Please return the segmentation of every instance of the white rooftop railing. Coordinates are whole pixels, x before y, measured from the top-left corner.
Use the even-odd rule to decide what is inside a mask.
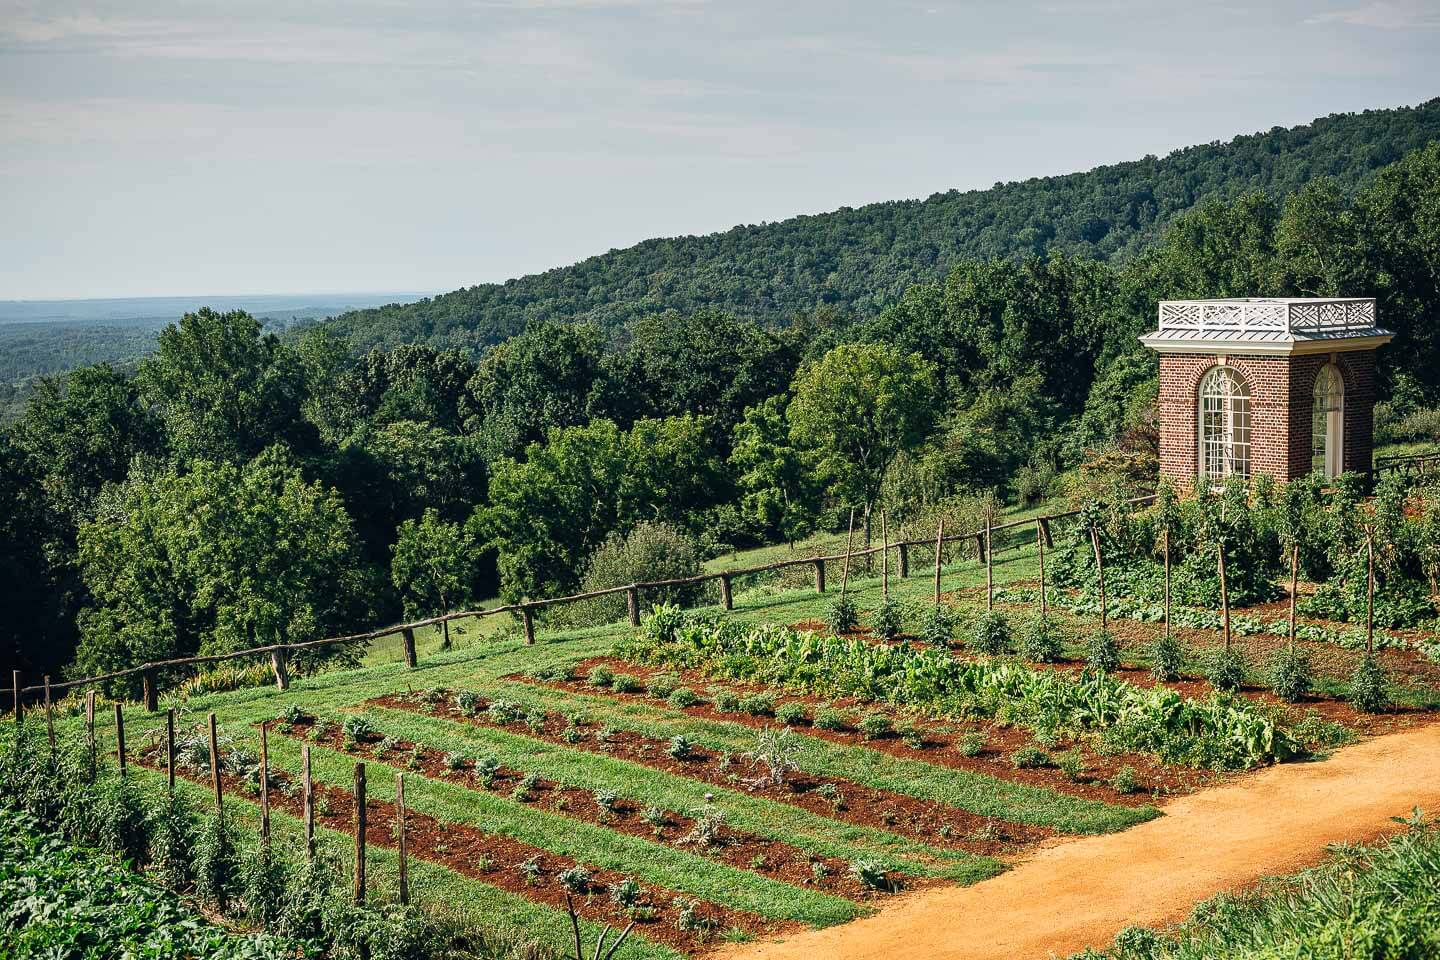
[[[1176,301],[1160,301],[1159,306],[1159,332],[1225,336],[1260,334],[1287,334],[1305,336],[1330,336],[1363,335],[1377,327],[1376,301],[1372,298],[1345,298],[1341,299],[1231,299]]]

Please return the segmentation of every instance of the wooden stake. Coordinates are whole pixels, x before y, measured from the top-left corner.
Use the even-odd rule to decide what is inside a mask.
[[[44,675],[44,704],[46,716],[48,738],[50,751],[54,754],[56,747],[56,738],[54,724],[53,707],[50,676]]]
[[[1038,517],[1038,523],[1047,549],[1054,550],[1054,543],[1049,524],[1049,517],[1045,516]]]
[[[306,860],[313,862],[315,855],[314,831],[315,825],[315,810],[310,748],[307,743],[301,746],[302,772],[302,795]]]
[[[447,651],[452,649],[452,644],[448,619],[442,621],[442,649]]]
[[[1288,609],[1289,627],[1288,635],[1289,647],[1293,650],[1296,642],[1297,626],[1296,620],[1298,581],[1298,543],[1292,545],[1291,556],[1291,572]]]
[[[287,655],[285,649],[281,648],[271,651],[271,663],[277,689],[281,691],[287,690],[289,686]]]
[[[993,562],[992,535],[990,509],[987,504],[984,535],[985,543],[984,549],[986,568],[986,585],[987,589],[986,606],[987,612],[993,611]]]
[[[210,712],[208,716],[208,732],[210,755],[211,776],[217,817],[221,814],[223,809],[223,802],[221,760],[218,748],[218,738],[215,712]]]
[[[639,627],[640,623],[640,604],[638,586],[632,584],[627,590],[627,609],[631,626]]]
[[[903,540],[897,544],[898,576],[902,579],[908,579],[910,570],[909,572],[908,542]]]
[[[118,770],[122,778],[127,772],[127,763],[122,704],[117,701],[114,705],[114,717],[116,729],[117,747],[117,758]]]
[[[815,588],[817,593],[821,594],[825,593],[826,587],[825,562],[822,560],[814,560],[815,578]]]
[[[1044,563],[1045,553],[1045,539],[1040,521],[1037,519],[1036,530],[1039,571],[1039,577],[1040,615],[1043,620],[1046,616],[1047,610],[1046,583]]]
[[[536,641],[533,611],[527,606],[522,606],[521,610],[523,631],[526,644],[533,645]]]
[[[418,664],[414,631],[412,628],[406,627],[401,630],[402,638],[402,646],[405,662],[408,668],[415,669]]]
[[[1218,540],[1218,571],[1221,593],[1223,634],[1224,638],[1224,649],[1228,653],[1231,647],[1231,629],[1224,549],[1223,537]]]
[[[886,600],[889,596],[889,555],[888,524],[887,511],[881,510],[882,526],[882,595]]]
[[[98,773],[98,752],[95,725],[96,698],[94,689],[89,689],[86,695],[85,720],[86,720],[90,767],[90,780],[94,781]]]
[[[354,768],[354,900],[357,904],[366,901],[366,786],[365,763],[356,761]]]
[[[408,857],[406,811],[403,773],[396,772],[396,796],[397,848],[398,870],[398,900],[401,905],[409,905],[408,874]]]
[[[720,578],[722,597],[722,602],[724,609],[728,611],[734,609],[733,599],[732,584],[730,576],[722,574]]]
[[[166,756],[167,788],[170,794],[174,793],[176,777],[175,722],[175,710],[171,707],[167,710],[166,725]]]
[[[266,723],[262,722],[260,726],[259,735],[260,742],[259,759],[260,821],[260,825],[262,842],[269,844],[271,835],[270,822],[269,784],[268,771],[268,740]]]
[[[1102,632],[1108,630],[1108,624],[1105,583],[1102,556],[1097,528],[1092,524],[1090,531],[1093,549],[1097,567],[1100,605],[1100,612]]]
[[[1164,580],[1164,600],[1163,617],[1164,637],[1168,640],[1171,634],[1171,573],[1170,550],[1170,531],[1168,526],[1164,529],[1163,538]]]
[[[1366,526],[1367,561],[1367,614],[1366,645],[1367,655],[1374,655],[1374,601],[1375,583],[1374,560],[1374,547],[1371,527]]]
[[[944,520],[942,516],[937,525],[937,530],[934,561],[934,602],[938,607],[941,602],[941,574]]]
[[[154,713],[158,708],[158,695],[156,678],[153,670],[146,670],[142,675],[142,697],[145,711]]]
[[[853,543],[854,521],[854,508],[852,507],[849,514],[849,529],[847,535],[847,543],[842,572],[841,601],[845,600],[848,583],[848,577]]]

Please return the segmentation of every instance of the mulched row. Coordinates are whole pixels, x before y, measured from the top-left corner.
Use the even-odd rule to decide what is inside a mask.
[[[804,809],[827,818],[911,837],[934,846],[990,856],[1015,853],[1055,835],[1051,829],[983,816],[938,803],[864,785],[854,781],[797,771],[778,784],[757,782],[761,773],[744,759],[696,746],[683,758],[672,757],[668,751],[670,740],[611,728],[582,717],[577,724],[551,712],[533,726],[522,720],[498,724],[485,714],[492,700],[480,698],[474,715],[464,713],[454,704],[454,691],[442,690],[431,701],[426,694],[392,694],[369,700],[368,704],[434,716],[482,727],[499,728],[580,751],[606,755],[638,763],[674,775],[747,792]]]

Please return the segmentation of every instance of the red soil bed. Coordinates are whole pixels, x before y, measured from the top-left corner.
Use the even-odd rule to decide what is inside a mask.
[[[589,721],[572,727],[564,718],[549,713],[537,729],[524,725],[522,734],[578,750],[609,755],[674,774],[729,788],[740,789],[833,819],[913,837],[935,846],[988,855],[1011,853],[1055,835],[1050,829],[981,816],[941,804],[870,787],[853,781],[798,772],[790,775],[780,786],[753,783],[756,773],[742,758],[725,756],[697,745],[681,760],[668,755],[669,741],[624,730],[611,730],[603,742],[596,737],[602,726]],[[443,700],[427,704],[421,697],[391,694],[366,702],[378,706],[434,715],[479,726],[507,728],[483,715],[491,701],[479,700],[477,715],[467,716],[455,706],[450,691],[443,691]],[[570,741],[564,736],[567,728],[575,730]]]
[[[662,843],[742,869],[794,885],[812,887],[857,901],[881,896],[851,876],[845,860],[811,854],[784,843],[726,827],[720,829],[714,842],[707,845],[685,840],[697,823],[692,817],[673,811],[663,811],[663,821],[655,825],[646,819],[642,807],[630,799],[620,798],[608,809],[602,808],[593,792],[563,785],[547,778],[533,777],[522,796],[515,790],[527,776],[522,770],[503,766],[495,770],[487,785],[476,773],[475,760],[465,758],[456,769],[446,764],[444,752],[402,738],[391,748],[382,747],[380,735],[369,734],[348,743],[339,723],[332,723],[322,737],[315,737],[313,717],[294,723],[287,735],[358,757],[371,758],[391,766],[404,766],[432,779],[443,780],[475,790],[510,795],[512,799],[618,832]]]
[[[1189,792],[1221,778],[1214,772],[1167,766],[1146,755],[1133,753],[1105,755],[1078,744],[1070,747],[1081,751],[1085,771],[1074,781],[1054,767],[1016,769],[1009,757],[1017,749],[1035,745],[1028,731],[1012,726],[957,721],[929,722],[923,729],[923,746],[915,748],[894,733],[868,740],[856,729],[828,730],[817,728],[807,719],[795,725],[809,736],[959,770],[964,770],[1101,802],[1132,806],[1144,805],[1159,796]],[[831,705],[855,717],[865,713],[881,712],[898,722],[900,716],[875,710],[875,704],[849,698],[830,701],[764,686],[728,681],[718,685],[698,671],[654,668],[614,658],[598,657],[577,664],[576,677],[583,677],[591,667],[604,664],[615,672],[636,676],[645,681],[658,674],[678,677],[681,684],[701,691],[708,687],[733,691],[739,695],[764,693],[776,696],[776,704],[801,703],[813,710]],[[694,716],[759,728],[776,723],[771,717],[716,711],[709,702],[683,708],[667,707]],[[581,693],[656,703],[643,693],[621,694],[589,686],[583,679],[542,684]],[[1135,773],[1137,792],[1122,795],[1108,783],[1126,765]],[[979,754],[967,758],[956,747],[968,733],[984,735],[985,745]],[[543,683],[517,674],[505,679],[539,684]]]
[[[458,823],[440,821],[411,809],[406,812],[407,844],[410,855],[564,912],[566,908],[565,891],[557,878],[559,873],[578,865],[575,860]],[[800,929],[799,924],[775,922],[708,901],[698,900],[698,912],[707,925],[704,931],[681,931],[676,924],[681,910],[675,903],[679,894],[662,888],[642,886],[641,902],[646,915],[636,918],[635,933],[690,955],[706,952],[716,933],[733,928],[752,934],[777,935]],[[585,866],[592,880],[583,895],[576,896],[578,913],[585,919],[622,928],[633,919],[609,899],[608,887],[625,879],[621,873]],[[354,833],[353,793],[318,783],[314,787],[317,825],[343,833]],[[366,799],[366,844],[394,848],[395,809],[392,803]],[[269,797],[271,807],[299,817],[303,815],[303,799],[297,784],[284,772],[271,771]],[[224,793],[247,797],[259,796],[253,785],[229,773],[221,775]],[[141,764],[157,771],[166,768],[161,746],[150,746],[138,757]],[[190,781],[209,786],[209,772],[176,772]],[[537,869],[528,881],[520,866],[533,861]]]

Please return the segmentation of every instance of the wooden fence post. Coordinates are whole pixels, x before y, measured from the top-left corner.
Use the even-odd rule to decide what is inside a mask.
[[[521,606],[521,612],[524,638],[527,645],[533,645],[536,641],[533,611],[527,606]]]
[[[988,506],[987,507],[984,536],[984,549],[986,568],[986,586],[987,590],[986,603],[987,612],[993,610],[993,561],[992,538],[991,518]]]
[[[46,716],[48,738],[51,754],[56,750],[56,741],[53,712],[53,707],[50,676],[44,675],[44,705]]]
[[[1289,627],[1288,635],[1289,641],[1289,647],[1293,650],[1296,642],[1297,626],[1296,620],[1298,581],[1298,542],[1292,545],[1291,556],[1291,572],[1288,609]]]
[[[95,726],[95,719],[96,699],[94,689],[87,690],[85,714],[89,754],[90,778],[93,783],[98,773],[98,753]]]
[[[208,716],[208,737],[209,741],[211,776],[217,817],[221,814],[223,809],[223,801],[221,763],[218,746],[218,739],[215,713],[211,712]]]
[[[842,570],[841,603],[845,600],[848,584],[848,576],[853,545],[854,519],[854,507],[850,508],[846,550]]]
[[[1231,629],[1225,561],[1223,536],[1218,541],[1218,574],[1220,583],[1222,612],[1222,625],[1225,651],[1229,653],[1231,646]]]
[[[18,669],[12,671],[12,698],[14,717],[17,727],[23,723],[23,706],[21,698],[21,674]]]
[[[1102,632],[1108,629],[1107,609],[1103,563],[1097,528],[1092,525],[1090,530],[1097,570],[1099,584],[1100,613]]]
[[[638,585],[632,584],[626,591],[628,613],[630,625],[634,627],[640,626],[640,607]]]
[[[934,562],[934,602],[937,607],[941,604],[941,576],[943,541],[944,520],[942,516],[937,525]]]
[[[898,576],[902,579],[907,579],[909,576],[908,542],[903,540],[897,544],[898,556]]]
[[[122,703],[116,701],[114,705],[114,716],[116,729],[117,747],[117,757],[118,771],[122,777],[126,774],[127,763]]]
[[[728,611],[734,609],[731,577],[726,574],[722,574],[719,579],[721,584],[722,602],[724,609]]]
[[[152,713],[158,711],[158,695],[156,679],[153,670],[147,670],[142,673],[142,694],[145,711]]]
[[[167,789],[173,795],[176,779],[175,724],[175,710],[171,707],[167,710],[166,725],[166,757]]]
[[[287,651],[282,647],[271,651],[271,663],[277,689],[281,691],[288,690],[289,682],[287,659]]]
[[[888,601],[889,595],[889,552],[888,529],[888,512],[882,509],[881,513],[882,527],[882,597]]]
[[[985,534],[983,532],[974,534],[977,551],[977,560],[982,563],[986,562],[987,554],[985,538]]]
[[[1047,549],[1054,550],[1054,542],[1049,523],[1049,517],[1045,516],[1038,517],[1038,524]]]
[[[268,766],[268,746],[267,727],[266,722],[261,722],[259,732],[260,747],[259,752],[260,824],[262,843],[269,844],[271,835]]]
[[[1164,589],[1163,614],[1163,621],[1164,637],[1168,640],[1171,635],[1171,567],[1170,544],[1170,530],[1167,524],[1163,533]]]
[[[396,772],[396,799],[395,803],[397,828],[398,888],[398,900],[401,905],[409,905],[408,873],[407,819],[404,788],[404,773]]]
[[[402,638],[402,645],[405,662],[408,668],[415,669],[418,664],[414,631],[411,627],[406,627],[401,630]]]
[[[315,811],[310,747],[307,743],[301,746],[302,774],[302,796],[306,860],[313,862],[315,854],[314,830],[315,824]]]
[[[821,559],[814,560],[815,580],[815,588],[817,593],[821,594],[825,593],[826,587],[825,562]]]
[[[1046,617],[1047,607],[1045,571],[1044,567],[1045,547],[1045,538],[1043,534],[1041,523],[1037,520],[1036,531],[1039,571],[1040,616],[1043,621]]]
[[[365,902],[366,890],[366,786],[365,763],[356,761],[354,769],[354,900],[357,904]]]

